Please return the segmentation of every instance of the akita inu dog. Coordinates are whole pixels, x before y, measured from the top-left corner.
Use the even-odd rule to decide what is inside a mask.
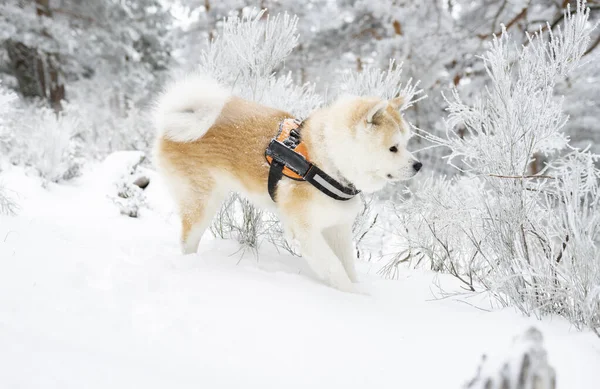
[[[400,97],[388,101],[372,97],[341,97],[329,106],[315,110],[299,125],[293,125],[282,135],[284,121],[294,117],[288,113],[233,96],[214,80],[203,76],[191,76],[170,85],[158,100],[155,111],[155,118],[158,134],[155,150],[155,161],[179,207],[182,224],[182,248],[184,253],[196,253],[201,238],[222,201],[232,191],[239,192],[257,205],[279,215],[288,235],[299,241],[301,253],[317,276],[329,285],[344,291],[352,291],[357,280],[351,227],[362,205],[356,191],[373,192],[382,188],[386,183],[411,178],[423,166],[405,149],[411,133],[398,110],[404,102]],[[273,163],[269,165],[265,153]]]

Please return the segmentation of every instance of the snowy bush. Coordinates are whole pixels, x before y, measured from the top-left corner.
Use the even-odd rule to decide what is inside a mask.
[[[12,129],[14,136],[12,142],[11,158],[14,163],[21,163],[33,167],[42,178],[49,182],[56,182],[74,177],[79,175],[82,162],[78,143],[75,138],[78,134],[80,120],[75,116],[76,107],[57,113],[46,107],[38,107],[34,105],[27,105],[12,119]]]
[[[554,89],[558,80],[576,69],[589,41],[588,10],[583,2],[578,2],[576,13],[567,12],[562,26],[546,40],[542,31],[530,37],[527,45],[519,48],[512,44],[508,32],[493,40],[491,49],[482,57],[491,82],[483,97],[472,106],[464,104],[456,90],[450,100],[445,138],[424,133],[423,138],[449,149],[448,162],[462,172],[462,176],[449,179],[433,178],[422,183],[410,199],[396,207],[401,223],[398,233],[405,238],[410,255],[428,258],[433,269],[450,272],[461,279],[469,291],[481,287],[491,290],[501,304],[515,306],[527,314],[559,313],[578,327],[586,326],[600,332],[600,233],[598,225],[600,210],[598,183],[600,172],[594,164],[598,157],[586,151],[575,150],[562,157],[555,157],[568,146],[568,140],[561,132],[567,120],[562,111],[562,101],[554,98]],[[544,166],[539,162],[542,158],[556,160]]]
[[[9,116],[13,113],[14,108],[13,103],[16,98],[15,94],[7,90],[6,91],[0,82],[0,152],[5,155],[8,152],[11,132],[9,130],[9,125],[8,120]]]
[[[267,223],[267,213],[256,207],[248,200],[236,194],[232,194],[224,203],[216,216],[210,229],[214,236],[224,239],[235,239],[243,246],[255,250],[258,248],[263,239],[277,231],[276,229],[270,230],[270,223]]]
[[[361,193],[362,206],[361,210],[354,222],[352,226],[353,240],[355,242],[357,258],[364,260],[370,260],[373,254],[373,251],[369,245],[372,235],[377,234],[376,227],[380,218],[379,210],[375,206],[376,201],[374,196],[366,196]]]
[[[109,76],[99,75],[94,78],[81,80],[71,85],[70,101],[76,106],[81,125],[79,137],[86,148],[86,157],[93,159],[101,159],[113,152],[127,150],[137,150],[149,153],[152,146],[155,133],[147,110],[148,100],[159,87],[161,83],[159,79],[142,74],[133,76],[125,82],[115,82],[114,75]],[[102,89],[102,93],[97,92]]]
[[[11,193],[0,181],[0,215],[7,215],[11,216],[16,214],[19,208],[14,195],[15,194]]]
[[[133,181],[128,180],[124,177],[121,181],[115,183],[116,196],[112,196],[113,203],[118,207],[121,214],[127,216],[134,218],[139,217],[140,209],[146,205],[145,195],[142,188]]]
[[[116,206],[122,215],[136,218],[140,216],[140,211],[147,206],[146,196],[144,191],[150,183],[150,180],[140,165],[146,160],[145,154],[140,151],[119,151],[111,154],[104,160],[102,168],[104,179],[108,187],[108,192],[107,196]]]

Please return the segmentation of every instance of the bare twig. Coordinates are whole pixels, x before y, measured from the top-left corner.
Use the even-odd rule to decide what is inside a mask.
[[[499,178],[516,179],[530,179],[534,178],[547,179],[555,179],[555,177],[546,175],[530,175],[514,176],[504,175],[488,174],[488,176],[493,177]]]
[[[512,19],[505,25],[506,30],[510,29],[514,24],[526,16],[528,11],[528,7],[525,7]],[[496,31],[498,32],[493,32],[490,34],[477,34],[478,38],[483,39],[481,40],[487,39],[494,35],[498,36],[503,32],[501,31]],[[495,19],[492,27],[495,28],[495,25],[497,21],[497,19]]]
[[[583,55],[584,56],[588,55],[589,54],[595,49],[599,46],[600,42],[600,34],[596,39],[593,44],[590,45],[588,49],[587,49]]]

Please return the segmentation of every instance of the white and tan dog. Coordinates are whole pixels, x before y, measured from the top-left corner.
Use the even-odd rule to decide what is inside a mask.
[[[222,201],[232,191],[239,192],[257,205],[275,212],[281,219],[289,235],[299,240],[301,253],[317,276],[330,285],[344,291],[354,291],[353,282],[357,281],[351,228],[360,208],[360,198],[343,201],[332,199],[307,182],[284,178],[278,183],[275,203],[269,196],[267,189],[269,166],[265,159],[265,149],[276,134],[281,121],[292,116],[285,112],[231,96],[228,91],[213,80],[202,76],[192,76],[171,85],[159,99],[155,112],[155,121],[159,131],[155,151],[155,160],[178,205],[182,221],[182,248],[184,253],[195,253],[201,238]],[[406,149],[410,131],[398,110],[403,102],[401,97],[388,101],[370,97],[342,97],[328,107],[315,110],[303,123],[301,132],[302,140],[307,147],[311,162],[341,183],[350,183],[363,192],[375,192],[389,182],[410,179],[422,166]]]

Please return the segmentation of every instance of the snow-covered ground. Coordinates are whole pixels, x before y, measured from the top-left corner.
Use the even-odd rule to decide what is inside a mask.
[[[578,332],[562,319],[550,317],[540,322],[509,310],[484,311],[469,304],[483,304],[482,299],[435,299],[434,274],[425,271],[404,269],[397,280],[383,280],[376,275],[379,263],[360,263],[363,294],[345,294],[316,282],[301,259],[267,248],[243,255],[233,241],[203,240],[199,255],[179,255],[177,218],[159,180],[154,177],[146,192],[149,206],[138,219],[123,217],[107,194],[114,190],[115,166],[110,163],[98,166],[71,183],[41,187],[39,180],[16,168],[0,174],[0,180],[19,193],[21,209],[18,217],[0,217],[0,388],[388,388],[460,388],[474,373],[482,354],[505,347],[513,337],[534,324],[543,332],[550,362],[557,371],[558,389],[600,388],[600,340],[591,334]],[[438,281],[448,290],[459,290],[454,279],[438,275]]]

